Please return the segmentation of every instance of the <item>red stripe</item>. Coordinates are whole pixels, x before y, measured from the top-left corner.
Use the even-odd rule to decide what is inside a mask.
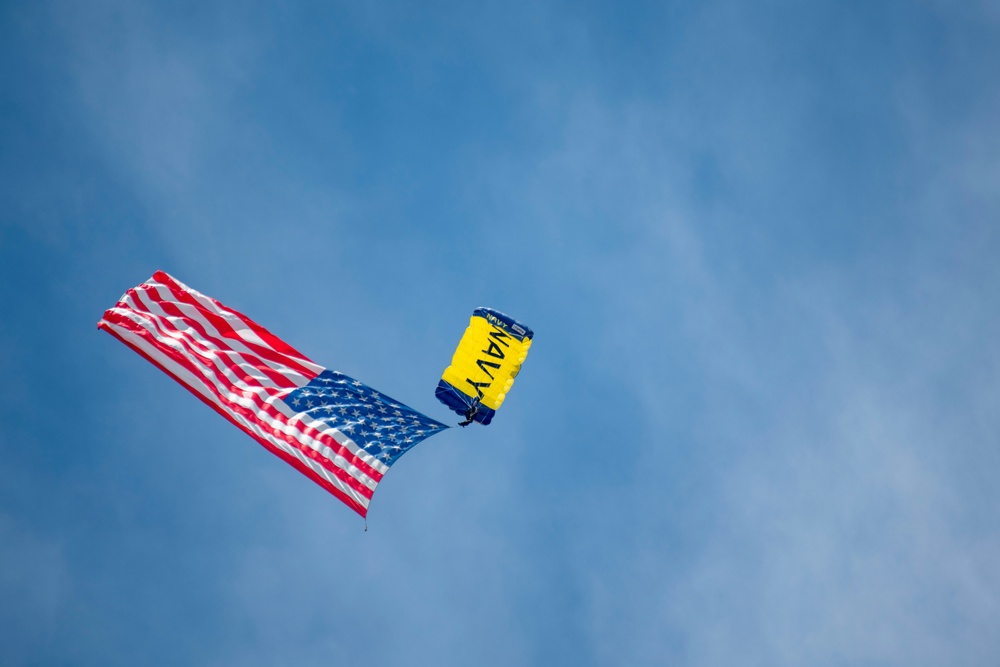
[[[295,387],[299,385],[280,371],[274,368],[260,357],[255,355],[252,351],[243,352],[232,348],[228,342],[210,334],[202,324],[184,313],[176,303],[161,301],[158,304],[168,315],[182,319],[198,332],[204,339],[212,342],[229,353],[238,356],[242,359],[247,361],[270,379],[276,386],[287,388]],[[287,366],[289,372],[301,377],[302,373]],[[306,379],[311,379],[307,374]]]
[[[211,342],[221,349],[217,351],[209,350],[213,353],[221,355],[233,355],[237,356],[259,370],[271,380],[275,386],[282,388],[290,388],[300,386],[287,377],[267,364],[251,352],[242,352],[232,349],[227,341],[211,335],[198,321],[183,313],[176,303],[164,301],[158,301],[156,295],[146,290],[136,290],[132,295],[138,303],[142,306],[141,310],[125,303],[131,309],[137,312],[143,312],[155,317],[164,317],[153,312],[139,295],[140,293],[150,297],[168,316],[180,319],[197,331],[204,340]]]
[[[310,379],[316,376],[316,372],[298,363],[301,360],[314,364],[310,359],[241,313],[227,307],[214,299],[198,293],[218,308],[239,318],[259,337],[271,347],[265,348],[242,338],[225,319],[208,309],[193,296],[194,292],[162,271],[157,271],[153,277],[162,283],[180,301],[197,307],[223,336],[236,338],[259,354],[264,358],[271,358],[270,351],[282,356],[276,360],[297,370]]]
[[[236,376],[238,381],[252,388],[254,387],[266,390],[276,390],[287,389],[298,385],[293,384],[289,385],[287,380],[279,385],[275,383],[265,384],[228,356],[237,354],[229,349],[214,349],[204,340],[195,335],[189,335],[181,326],[177,326],[170,316],[161,316],[147,309],[142,310],[131,307],[125,304],[129,311],[135,313],[141,317],[156,322],[162,327],[168,327],[179,336],[184,336],[201,356],[219,360]],[[181,318],[184,323],[190,325],[191,320]],[[232,384],[233,380],[226,378],[225,383]]]
[[[327,433],[299,420],[289,423],[288,416],[262,400],[254,392],[249,395],[242,394],[253,401],[259,411],[267,414],[276,420],[286,424],[328,447],[377,483],[384,475]],[[199,350],[204,353],[199,355],[218,359],[235,375],[242,377],[245,385],[262,389],[273,395],[271,388],[261,385],[257,379],[250,375],[224,355],[219,354],[188,333],[177,328],[172,321],[150,312],[144,313],[130,309],[143,317],[149,318],[157,329],[168,328],[181,337],[188,346],[198,348],[191,351],[195,354],[199,354]],[[204,364],[223,385],[232,386],[232,382],[212,364]],[[119,313],[114,313],[117,320],[133,322]]]
[[[299,420],[289,421],[289,417],[261,399],[258,393],[252,391],[248,393],[232,385],[231,381],[213,364],[208,362],[200,362],[206,371],[197,374],[204,380],[209,372],[221,383],[253,402],[258,412],[264,413],[276,420],[325,445],[375,482],[380,481],[383,475],[331,436]],[[202,345],[200,341],[175,328],[172,323],[153,314],[137,314],[150,320],[152,325],[160,331],[168,327],[183,339],[170,338],[177,341],[187,349]],[[110,315],[117,323],[133,330],[137,327],[142,327],[120,313],[109,311],[106,316]],[[223,357],[215,357],[212,350],[202,355],[195,349],[191,349],[191,354],[217,358],[237,375],[237,370]],[[270,395],[280,393],[272,388],[264,387],[251,378],[246,384],[255,386]],[[351,474],[326,457],[322,457],[339,470],[349,475]],[[209,389],[217,394],[216,388],[210,384]],[[165,347],[156,340],[156,345],[159,349]],[[239,405],[240,410],[250,409]],[[335,473],[339,475],[336,470],[330,469]],[[264,428],[272,428],[264,424]],[[324,456],[316,452],[317,456]]]
[[[315,450],[304,445],[293,437],[277,430],[259,418],[253,410],[236,404],[225,396],[207,378],[210,372],[225,386],[232,386],[229,380],[224,378],[213,364],[204,364],[201,370],[186,356],[170,346],[162,344],[152,332],[119,313],[108,311],[104,316],[108,321],[151,341],[153,345],[179,365],[185,368],[202,381],[206,388],[231,410],[269,433],[277,439],[281,439],[318,463],[341,481],[366,497],[370,498],[373,490],[360,482],[348,472],[331,461]],[[261,412],[265,412],[281,423],[291,426],[294,430],[303,431],[288,422],[286,417],[261,401],[259,397],[251,393],[248,397],[259,407]],[[177,341],[192,354],[197,356],[197,352],[190,349],[190,343],[185,339]],[[159,330],[159,323],[154,320],[152,324]]]
[[[110,312],[105,315],[115,323],[152,339],[155,346],[170,355],[200,378],[209,390],[241,414],[269,431],[274,431],[273,427],[262,421],[253,410],[237,404],[221,395],[217,387],[207,379],[211,375],[223,385],[253,402],[257,413],[264,413],[279,422],[328,447],[376,482],[382,478],[382,474],[375,470],[330,436],[298,420],[290,422],[288,417],[263,400],[256,392],[245,392],[236,387],[211,362],[197,361],[203,369],[200,373],[197,366],[192,368],[188,357],[177,358],[178,352],[172,347],[161,344],[156,335],[118,312]],[[276,431],[276,436],[293,444],[324,467],[363,494],[368,495],[371,490],[339,465],[312,449],[288,439],[294,437]],[[174,339],[191,354],[201,358],[196,350],[191,349],[194,344],[184,332],[176,332],[182,339]],[[150,323],[159,331],[170,323],[152,319]],[[264,387],[259,388],[272,396],[280,392]]]
[[[334,464],[315,451],[305,446],[293,436],[284,434],[261,420],[253,411],[233,403],[199,374],[198,368],[179,352],[162,345],[145,329],[129,320],[121,322],[110,322],[135,333],[133,334],[152,342],[153,346],[179,366],[185,369],[204,382],[209,391],[217,397],[231,415],[238,415],[277,439],[287,443],[313,460],[343,483],[367,498],[371,498],[372,490],[355,479],[346,471],[338,467],[331,468]],[[257,438],[247,425],[243,424],[240,428]],[[280,423],[288,424],[283,418]]]
[[[132,290],[143,288],[148,290],[157,302],[164,302],[158,292],[158,287],[162,287],[167,290],[176,301],[192,307],[218,331],[219,335],[225,338],[236,341],[262,358],[283,367],[290,368],[310,379],[314,378],[317,372],[312,368],[304,365],[299,361],[313,362],[305,357],[295,358],[254,342],[244,339],[225,318],[209,309],[196,298],[192,291],[188,291],[182,287],[173,287],[169,284],[152,284],[147,282]]]
[[[171,371],[149,355],[113,330],[104,319],[98,323],[98,327],[109,333],[169,376],[242,431],[251,437],[270,452],[280,458],[337,498],[361,516],[366,517],[367,509],[312,470],[304,463],[292,455],[282,450],[271,443],[248,430],[218,405],[212,402],[195,390]]]
[[[230,308],[213,298],[203,294],[197,293],[201,296],[211,302],[219,308],[235,316],[245,323],[251,330],[267,344],[275,350],[283,354],[300,358],[312,362],[309,358],[269,331],[240,312]],[[171,284],[189,293],[195,291],[181,283],[161,270],[154,273],[153,278],[166,284]]]
[[[129,307],[117,309],[113,314],[120,321],[135,322],[119,312],[123,310],[133,313],[157,329],[155,337],[173,340],[183,345],[193,354],[204,360],[200,362],[206,369],[200,376],[206,376],[208,368],[213,368],[216,377],[220,382],[243,394],[242,389],[233,383],[240,382],[250,390],[259,389],[272,395],[285,388],[265,385],[238,364],[228,359],[225,351],[217,351],[195,336],[190,335],[175,324],[170,318],[157,315],[149,311],[142,311]],[[237,378],[235,381],[225,376],[213,362],[217,359]],[[168,336],[168,329],[177,336]]]
[[[142,289],[158,304],[172,303],[185,305],[194,308],[198,315],[205,320],[218,331],[218,335],[230,341],[235,341],[262,359],[280,368],[288,368],[310,379],[316,376],[316,371],[301,364],[299,360],[288,357],[267,347],[242,338],[223,317],[211,311],[189,294],[174,290],[167,285],[144,283],[136,288],[131,288],[127,294],[135,295],[138,289]],[[157,293],[159,288],[165,289],[175,301],[166,300]],[[193,315],[181,315],[188,319],[192,319]],[[227,343],[225,347],[232,347]]]

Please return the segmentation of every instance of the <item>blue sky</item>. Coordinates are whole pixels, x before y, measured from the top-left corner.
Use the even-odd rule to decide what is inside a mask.
[[[990,665],[1000,663],[1000,346],[1000,7],[994,1],[561,3],[37,2],[0,5],[0,601],[0,661],[13,665],[515,665]],[[473,308],[486,304],[533,327],[536,342],[514,390],[490,427],[451,430],[424,442],[398,461],[374,495],[367,534],[357,516],[250,440],[95,325],[105,307],[158,268],[246,313],[327,367],[348,373],[440,420],[454,420],[432,393]]]

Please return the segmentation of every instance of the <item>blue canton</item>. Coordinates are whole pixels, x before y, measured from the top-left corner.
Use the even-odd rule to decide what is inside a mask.
[[[322,421],[342,432],[359,446],[385,464],[390,467],[400,456],[422,440],[448,427],[337,371],[324,370],[306,386],[295,390],[283,397],[284,402],[297,413],[306,413],[314,419]]]

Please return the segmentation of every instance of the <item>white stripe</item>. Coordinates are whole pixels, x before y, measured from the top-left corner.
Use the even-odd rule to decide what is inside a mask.
[[[218,398],[211,392],[203,378],[192,374],[184,368],[179,368],[172,372],[176,374],[184,376],[184,384],[211,403],[218,404]],[[135,333],[131,330],[114,323],[102,319],[103,324],[109,328],[114,330],[118,336],[128,339],[134,344],[142,343],[141,347],[148,353],[148,345],[145,338]],[[161,356],[158,352],[157,357]]]
[[[262,395],[265,401],[270,403],[289,420],[297,420],[318,431],[327,434],[358,458],[374,469],[384,474],[389,468],[340,431],[330,426],[321,420],[313,418],[306,414],[295,411],[282,401],[272,402],[266,399],[271,395],[259,392],[257,388],[238,379],[224,364],[220,364],[210,355],[203,355],[211,360],[217,369],[233,384],[239,387]],[[198,332],[192,329],[179,334],[164,331],[165,335],[199,343],[210,346]],[[370,480],[366,473],[356,469],[352,463],[337,453],[338,460],[344,460],[344,465],[337,466],[349,472],[363,483],[370,485],[364,480]],[[161,315],[151,312],[138,314],[149,316],[157,321],[166,320],[176,327],[177,318],[165,314]],[[329,450],[328,446],[317,442],[317,446]],[[268,386],[275,387],[274,383],[265,378]],[[305,386],[309,382],[304,379],[299,387]],[[153,331],[155,335],[160,336],[159,332]],[[352,470],[358,470],[356,475]],[[162,313],[162,309],[156,308]],[[133,318],[138,323],[143,324]]]
[[[246,341],[272,349],[277,353],[295,360],[311,370],[315,368],[317,373],[323,369],[307,359],[275,350],[262,339],[232,310],[211,298],[191,288],[175,278],[170,276],[173,281],[209,311],[225,319],[232,329]],[[169,293],[169,287],[151,279],[144,284],[158,288],[156,292],[161,293],[159,289],[161,287]],[[172,295],[166,300],[174,301]]]
[[[190,325],[190,318],[169,315],[157,302],[148,303],[136,293],[135,298],[139,305],[134,303],[132,298],[125,301],[135,312],[156,317],[158,321],[167,321],[171,329],[183,331],[191,341],[196,342],[199,348],[204,349],[208,353],[226,357],[235,365],[243,369],[262,386],[283,389],[287,387],[278,385],[259,368],[258,363],[272,369],[273,366],[251,352],[241,353],[227,347],[224,339],[207,338]],[[309,379],[288,368],[288,372],[283,374],[289,381],[300,387],[308,384]]]
[[[309,379],[293,368],[282,363],[263,358],[238,340],[223,336],[218,330],[195,306],[176,301],[165,285],[162,289],[146,290],[139,287],[135,291],[136,300],[141,299],[141,306],[137,306],[129,301],[124,301],[138,310],[152,310],[155,304],[156,314],[166,317],[175,318],[177,316],[167,315],[165,311],[156,301],[171,303],[180,310],[184,318],[198,323],[204,328],[211,341],[218,347],[258,360],[262,364],[286,377],[291,383],[301,386],[308,383]],[[262,345],[280,358],[294,359],[297,363],[299,359],[275,350],[269,346]],[[300,364],[311,369],[315,368],[317,375],[323,368],[311,363]],[[147,291],[154,291],[156,295],[147,295]]]
[[[166,355],[155,345],[142,336],[112,323],[104,323],[169,371],[185,385],[195,390],[213,404],[218,406],[240,424],[241,428],[257,435],[284,452],[290,454],[307,466],[310,470],[364,507],[368,507],[369,499],[348,485],[303,452],[281,439],[274,436],[256,424],[248,421],[240,414],[231,410],[214,395],[201,388],[198,381],[204,379],[195,375]]]
[[[240,378],[221,360],[221,354],[216,354],[210,349],[205,349],[203,338],[192,336],[186,333],[172,330],[171,318],[163,318],[151,313],[127,309],[114,308],[113,311],[131,320],[149,331],[158,339],[195,361],[198,365],[205,366],[210,362],[217,371],[225,376],[232,388],[245,392],[251,392],[268,396],[272,393],[284,389],[275,386],[270,380],[267,381],[270,387],[263,387],[258,384],[251,384]],[[190,353],[184,346],[180,345],[180,341],[185,341],[195,349]],[[168,341],[177,341],[179,345],[173,345]],[[191,355],[197,355],[197,360],[193,359]]]
[[[228,401],[252,412],[268,426],[292,438],[315,451],[336,466],[367,487],[374,490],[377,482],[343,456],[325,444],[298,429],[291,423],[275,419],[264,412],[248,394],[257,395],[262,402],[272,406],[287,417],[287,405],[272,391],[230,379],[233,374],[214,357],[189,352],[181,341],[190,342],[184,334],[160,330],[162,326],[153,315],[122,309],[113,309],[152,333],[162,345],[169,346],[203,371],[200,380],[215,387]],[[233,414],[238,414],[223,403],[213,394],[211,400]],[[229,383],[219,382],[218,374],[211,372],[209,364],[226,377]],[[366,458],[371,456],[365,451]]]

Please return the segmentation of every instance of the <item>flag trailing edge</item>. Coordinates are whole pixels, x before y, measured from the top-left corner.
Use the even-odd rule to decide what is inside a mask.
[[[365,517],[374,491],[389,467],[404,453],[424,439],[448,427],[350,377],[317,364],[243,314],[191,288],[159,270],[150,279],[128,290],[114,306],[106,311],[98,325],[180,383],[208,405],[271,452]]]

